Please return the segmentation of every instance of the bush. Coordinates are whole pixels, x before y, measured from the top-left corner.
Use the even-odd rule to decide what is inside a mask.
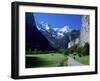
[[[83,48],[82,53],[84,55],[89,55],[89,44],[87,43],[86,42]]]
[[[69,55],[70,51],[70,49],[66,49],[66,51],[64,53],[65,55]]]
[[[66,55],[70,54],[77,53],[78,48],[78,44],[76,44],[71,47],[66,49],[65,54],[68,54]]]
[[[79,44],[76,44],[71,47],[66,49],[64,53],[65,55],[74,54],[78,54],[79,58],[80,57],[84,55],[89,55],[89,44],[88,43],[84,43],[86,44],[82,47],[79,46]]]

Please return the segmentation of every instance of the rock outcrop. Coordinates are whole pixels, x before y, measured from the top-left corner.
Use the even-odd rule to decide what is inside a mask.
[[[68,43],[68,48],[72,47],[74,45],[79,43],[79,38],[76,38],[76,39]]]

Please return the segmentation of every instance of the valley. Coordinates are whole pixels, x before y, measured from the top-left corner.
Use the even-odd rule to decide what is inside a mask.
[[[46,22],[42,21],[41,23],[36,22],[36,21],[35,17],[33,13],[26,13],[26,28],[25,43],[25,67],[27,68],[44,67],[54,67],[71,66],[69,65],[73,66],[84,65],[89,65],[90,50],[89,39],[89,16],[81,16],[82,18],[81,27],[77,29],[73,29],[69,26],[67,24],[61,27],[54,27],[50,24]]]

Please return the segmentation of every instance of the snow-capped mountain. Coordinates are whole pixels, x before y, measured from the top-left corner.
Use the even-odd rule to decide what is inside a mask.
[[[52,28],[56,31],[60,28]]]
[[[51,28],[51,27],[48,23],[44,22],[39,23],[41,24],[37,24],[38,31],[39,29],[42,33],[44,31],[49,33],[52,34],[53,37],[60,38],[64,36],[64,34],[69,33],[67,32],[71,32],[71,28],[70,30],[69,26],[66,25],[66,26],[59,28]]]
[[[49,37],[56,37],[57,35],[55,30],[51,28],[51,27],[48,23],[42,22],[39,24],[37,24],[37,29],[43,34],[48,36]]]
[[[45,22],[40,22],[42,23],[36,24],[37,28],[48,40],[52,46],[53,47],[57,49],[61,49],[69,47],[68,46],[68,44],[71,40],[72,38],[72,40],[78,37],[78,33],[76,30],[75,32],[71,30],[69,26],[65,25],[66,26],[58,28],[56,27],[51,27],[51,25],[49,25],[49,24]]]
[[[37,29],[39,30],[46,31],[50,29],[49,25],[50,26],[48,23],[41,22],[40,24],[37,24]]]
[[[57,31],[57,35],[61,37],[65,36],[63,35],[65,34],[72,31],[71,30],[69,27],[70,26],[65,25],[65,26],[56,30]]]
[[[45,22],[41,22],[41,25],[47,30],[51,29],[50,28],[49,26],[51,26],[49,24]]]
[[[58,29],[58,32],[67,33],[71,31],[71,28],[70,30],[69,25],[68,27],[67,25],[63,27]]]

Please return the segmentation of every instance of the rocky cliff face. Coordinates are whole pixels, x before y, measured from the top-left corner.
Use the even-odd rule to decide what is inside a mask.
[[[72,47],[74,45],[79,43],[79,38],[76,38],[76,39],[68,43],[68,48]]]
[[[89,43],[89,37],[90,39],[89,34],[90,32],[89,27],[90,29],[89,17],[90,16],[86,15],[84,17],[83,15],[82,22],[82,26],[81,27],[79,41],[80,39],[80,46],[84,46],[85,43]]]
[[[84,15],[82,19],[82,23],[80,31],[79,35],[80,34],[78,38],[74,39],[74,40],[69,42],[68,44],[68,48],[72,47],[74,45],[79,43],[81,45],[79,46],[84,46],[85,43],[89,43],[89,38],[90,38],[89,34],[90,32],[89,27],[90,29],[89,16],[88,15]]]

